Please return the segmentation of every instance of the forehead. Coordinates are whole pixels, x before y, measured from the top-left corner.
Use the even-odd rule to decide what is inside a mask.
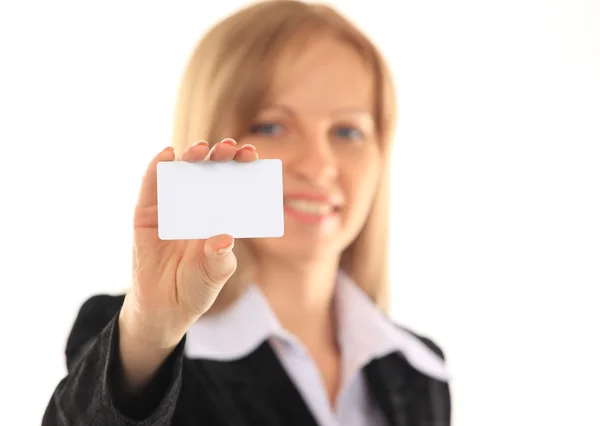
[[[297,110],[315,113],[329,113],[336,110],[352,108],[372,111],[374,102],[374,78],[369,66],[354,47],[347,43],[328,36],[322,36],[303,41],[299,44],[293,44],[280,56],[270,85],[269,102],[285,104]]]

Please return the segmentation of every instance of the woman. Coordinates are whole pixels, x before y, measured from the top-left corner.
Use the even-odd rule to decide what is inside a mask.
[[[450,400],[442,353],[432,342],[391,324],[379,308],[385,309],[387,294],[386,276],[388,164],[394,117],[393,91],[387,68],[375,47],[357,29],[330,8],[293,1],[273,1],[250,6],[220,23],[205,36],[194,53],[183,80],[176,118],[174,147],[163,150],[150,163],[144,176],[134,217],[133,285],[124,297],[94,296],[82,306],[66,347],[68,375],[58,386],[45,413],[43,425],[366,425],[449,425]],[[285,237],[237,241],[227,234],[193,241],[161,241],[157,235],[156,164],[161,161],[256,161],[259,152],[262,158],[281,158],[284,172]],[[205,199],[206,208],[219,209],[219,200]],[[202,140],[222,140],[212,146]]]

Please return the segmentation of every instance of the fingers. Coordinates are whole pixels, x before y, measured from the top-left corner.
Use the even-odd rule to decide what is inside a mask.
[[[239,148],[234,156],[234,161],[245,162],[250,162],[254,161],[258,159],[258,154],[254,146],[250,144],[246,144]]]
[[[234,156],[237,151],[237,142],[231,138],[227,138],[213,146],[206,156],[204,160],[217,161],[228,161],[232,160]]]
[[[208,142],[204,141],[200,141],[187,148],[182,151],[179,157],[181,161],[195,162],[199,161],[203,161],[207,155],[209,151],[209,146]]]
[[[167,161],[174,161],[174,151],[172,147],[167,147],[153,158],[149,164],[143,177],[140,192],[139,194],[137,207],[140,208],[150,207],[157,204],[157,174],[156,170],[158,162]]]
[[[203,273],[206,285],[216,289],[220,289],[235,271],[237,264],[236,258],[232,251],[234,244],[234,240],[232,236],[225,234],[221,234],[207,239],[204,245],[204,252]]]
[[[229,161],[250,162],[258,159],[258,154],[255,147],[250,144],[246,144],[239,148],[236,141],[230,138],[226,138],[209,149],[209,144],[205,141],[200,141],[189,147],[182,152],[179,160],[192,162],[205,161]]]

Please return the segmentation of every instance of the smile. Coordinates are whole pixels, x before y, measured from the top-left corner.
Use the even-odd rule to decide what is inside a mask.
[[[291,199],[289,200],[284,200],[284,204],[287,208],[292,209],[298,212],[311,215],[318,216],[326,216],[337,210],[335,206],[331,204],[317,201],[302,199]]]

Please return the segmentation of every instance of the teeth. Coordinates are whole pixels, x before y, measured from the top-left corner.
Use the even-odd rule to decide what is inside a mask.
[[[324,215],[329,214],[332,210],[332,206],[329,204],[312,201],[304,200],[287,200],[286,205],[300,212],[309,214],[318,215]]]

